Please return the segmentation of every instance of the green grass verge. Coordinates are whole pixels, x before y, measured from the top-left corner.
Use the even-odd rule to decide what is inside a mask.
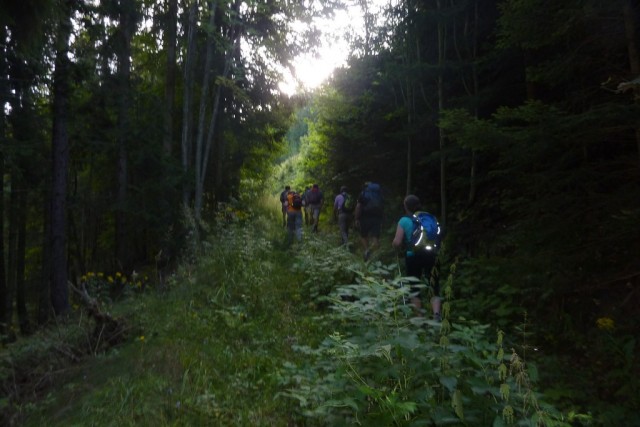
[[[296,260],[300,253],[312,246],[315,251],[338,240],[335,229],[313,236],[306,234],[306,242],[289,247],[277,216],[269,210],[249,221],[242,215],[234,216],[231,222],[216,228],[206,240],[204,252],[193,264],[183,266],[158,290],[145,292],[105,308],[128,325],[126,341],[104,352],[48,373],[50,386],[9,405],[13,413],[7,418],[12,424],[30,426],[82,425],[103,426],[152,425],[295,425],[301,422],[290,399],[279,397],[278,372],[286,361],[293,363],[302,356],[292,351],[292,344],[316,344],[326,333],[323,324],[314,318],[317,314],[302,284],[308,275]],[[352,256],[343,251],[342,256]]]

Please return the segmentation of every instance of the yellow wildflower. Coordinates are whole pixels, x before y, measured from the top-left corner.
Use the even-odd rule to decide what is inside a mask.
[[[119,278],[123,275],[119,272],[116,272],[115,277],[117,278]]]
[[[603,330],[610,330],[614,329],[615,323],[613,319],[606,317],[601,317],[603,318],[598,318],[596,321],[596,325],[598,329]]]
[[[109,283],[113,283],[114,281],[113,277],[112,276],[108,276],[107,279]]]
[[[139,337],[139,341],[144,342],[145,340],[145,336],[143,335]]]
[[[104,273],[102,272],[98,272],[97,275],[100,279],[101,278],[104,276]]]

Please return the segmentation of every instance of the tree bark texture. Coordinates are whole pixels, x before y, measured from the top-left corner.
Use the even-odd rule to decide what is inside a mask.
[[[627,41],[627,47],[632,80],[633,79],[640,77],[640,52],[638,46],[638,42],[637,38],[638,34],[638,16],[639,8],[637,0],[625,0],[624,13],[625,33]],[[638,164],[640,168],[640,119],[636,125],[635,133],[638,155]],[[640,102],[640,89],[639,90],[636,85],[634,92],[636,103]]]
[[[135,6],[132,0],[121,1],[119,34],[118,69],[119,92],[118,103],[118,145],[117,178],[118,187],[117,196],[116,227],[116,259],[120,270],[128,270],[130,260],[128,220],[128,159],[130,127],[129,123],[130,105],[131,42],[135,28]]]
[[[164,101],[163,112],[163,146],[165,153],[169,156],[171,155],[173,140],[173,115],[175,95],[176,75],[176,37],[177,15],[177,0],[167,0],[165,42],[165,48],[167,56],[166,68]]]
[[[200,220],[203,201],[205,171],[204,170],[205,157],[204,153],[205,123],[209,90],[213,76],[215,73],[212,66],[215,44],[215,14],[217,6],[217,2],[213,1],[209,1],[209,16],[208,33],[202,83],[201,88],[195,151],[195,190],[194,212],[196,220]],[[215,114],[215,108],[212,108],[212,115]]]
[[[444,109],[444,74],[446,43],[446,24],[440,19],[438,22],[438,74],[437,81],[438,103],[438,114],[440,115]],[[447,203],[446,194],[446,167],[445,144],[445,136],[441,127],[439,129],[440,165],[440,171],[441,207],[440,222],[443,227],[446,226]],[[436,4],[439,15],[442,11],[441,0],[437,0]]]
[[[0,333],[2,336],[5,332],[5,327],[7,323],[6,306],[6,284],[5,263],[4,220],[4,152],[0,149]],[[4,107],[0,111],[0,146],[7,146],[6,117]],[[9,97],[9,87],[5,79],[0,78],[0,105],[5,105]],[[0,46],[0,76],[5,76],[7,71],[6,52],[6,47],[3,42]],[[0,26],[0,40],[6,40],[6,30],[4,26]]]
[[[193,1],[189,9],[187,50],[183,73],[184,83],[182,122],[181,152],[182,156],[182,167],[185,175],[189,174],[192,163],[192,140],[191,131],[192,116],[191,109],[194,74],[194,63],[196,51],[195,39],[197,18],[197,2]],[[185,182],[183,189],[183,206],[186,210],[190,205],[190,201],[191,187]]]
[[[30,329],[30,325],[26,302],[25,275],[26,239],[26,228],[28,211],[27,207],[28,193],[25,185],[20,185],[17,197],[17,208],[18,214],[16,226],[17,228],[16,264],[15,279],[16,307],[21,334],[27,334]]]
[[[66,246],[66,206],[69,153],[69,144],[67,127],[68,113],[69,81],[69,71],[70,65],[68,55],[71,26],[71,16],[73,0],[66,0],[65,5],[65,12],[59,24],[56,40],[56,54],[53,87],[53,119],[52,142],[52,177],[51,210],[51,301],[55,315],[62,315],[69,311],[69,305]]]

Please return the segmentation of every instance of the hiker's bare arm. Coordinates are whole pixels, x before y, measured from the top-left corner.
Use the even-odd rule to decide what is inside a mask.
[[[392,246],[396,248],[401,248],[404,240],[404,229],[399,225],[398,224],[394,238],[392,242]]]

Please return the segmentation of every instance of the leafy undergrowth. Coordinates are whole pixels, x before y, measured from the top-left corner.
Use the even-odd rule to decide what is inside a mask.
[[[76,350],[93,335],[91,326],[76,319],[39,340],[6,353],[3,359],[3,382],[11,385],[12,368],[25,361],[28,347],[32,363],[43,370],[30,378],[46,377],[46,384],[3,401],[4,419],[15,425],[170,426],[217,425],[274,426],[319,425],[567,425],[570,417],[576,422],[587,417],[562,415],[534,392],[536,369],[503,344],[503,333],[453,314],[455,265],[446,279],[443,323],[413,317],[396,265],[378,260],[365,264],[358,256],[338,246],[336,230],[306,235],[303,242],[288,246],[277,216],[263,213],[250,219],[243,215],[230,215],[206,238],[203,253],[182,267],[162,285],[104,307],[126,325],[120,343],[108,349],[93,348],[90,358]]]

